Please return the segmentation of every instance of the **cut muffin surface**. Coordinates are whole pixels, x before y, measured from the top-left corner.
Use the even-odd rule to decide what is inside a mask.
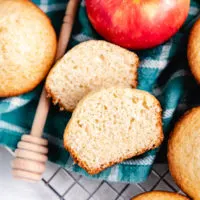
[[[91,91],[96,90],[103,87],[104,88],[115,86],[133,87],[135,88],[137,84],[137,69],[139,64],[139,60],[136,54],[113,44],[103,41],[92,40],[90,41],[84,42],[76,46],[66,53],[64,57],[58,61],[50,72],[47,78],[46,83],[46,89],[49,95],[52,99],[55,104],[59,102],[59,105],[69,111],[73,111],[79,101],[87,94]]]
[[[65,130],[64,137],[64,145],[78,164],[91,174],[95,174],[112,165],[120,162],[124,160],[143,153],[160,145],[163,139],[161,116],[161,108],[159,103],[155,97],[148,93],[143,91],[129,88],[123,88],[113,87],[106,89],[102,89],[96,92],[91,92],[79,102]]]

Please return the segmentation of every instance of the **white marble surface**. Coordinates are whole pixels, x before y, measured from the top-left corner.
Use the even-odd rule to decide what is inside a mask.
[[[74,173],[70,173],[56,165],[52,163],[48,163],[46,171],[43,176],[44,181],[40,181],[40,182],[36,184],[32,183],[28,183],[21,181],[13,179],[11,175],[11,170],[10,163],[13,158],[11,154],[4,148],[0,147],[0,200],[42,200],[46,199],[51,200],[116,200],[128,200],[132,197],[145,191],[155,190],[159,190],[176,191],[182,193],[177,186],[173,181],[168,171],[167,165],[158,164],[154,166],[152,172],[147,181],[143,183],[137,184],[113,183],[108,182],[104,181],[95,180],[91,180]]]

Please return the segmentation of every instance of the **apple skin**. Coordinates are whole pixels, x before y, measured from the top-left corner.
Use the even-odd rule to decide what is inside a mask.
[[[190,4],[190,0],[86,0],[86,7],[89,19],[91,22],[94,28],[102,37],[111,42],[123,47],[131,49],[145,49],[154,47],[164,42],[174,35],[180,28],[182,26],[188,15]]]

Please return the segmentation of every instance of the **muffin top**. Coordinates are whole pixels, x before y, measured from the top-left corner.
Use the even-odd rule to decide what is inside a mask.
[[[196,107],[186,113],[175,126],[174,129],[170,135],[170,138],[168,144],[168,158],[169,168],[172,175],[178,186],[193,199],[200,199],[200,171],[199,173],[200,165],[200,150],[199,146],[200,142],[200,107]]]
[[[139,195],[131,199],[134,200],[170,200],[168,199],[173,200],[189,200],[188,198],[179,194],[170,192],[160,191],[154,191],[150,192],[147,192]]]
[[[4,97],[13,96],[25,93],[31,90],[37,86],[47,74],[53,62],[55,57],[57,44],[55,32],[48,17],[35,5],[31,2],[27,0],[0,0],[0,78],[1,82],[0,87],[0,97]]]
[[[198,19],[194,25],[190,33],[188,45],[188,53],[187,51],[188,56],[188,60],[191,71],[198,83],[200,83],[200,19]]]

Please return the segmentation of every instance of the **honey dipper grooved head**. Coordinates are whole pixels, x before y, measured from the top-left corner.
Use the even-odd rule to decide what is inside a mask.
[[[16,158],[13,160],[12,165],[13,170],[12,171],[13,176],[20,179],[32,181],[38,181],[42,178],[42,174],[45,170],[45,164],[47,160],[48,159],[46,155],[48,152],[47,146],[48,142],[46,139],[35,137],[31,135],[23,135],[20,142],[18,143],[18,147],[15,152],[15,154]]]

